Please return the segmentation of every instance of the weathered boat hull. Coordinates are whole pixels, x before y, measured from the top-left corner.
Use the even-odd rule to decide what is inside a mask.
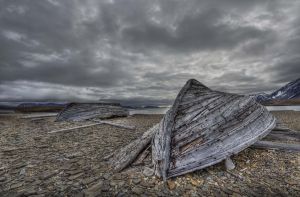
[[[259,104],[251,97],[215,91],[211,90],[196,80],[189,80],[179,93],[172,107],[166,114],[160,123],[153,140],[152,147],[153,161],[156,168],[156,174],[163,177],[165,179],[208,167],[221,161],[237,153],[250,146],[260,139],[264,137],[274,128],[276,121],[274,117],[269,113],[265,107]]]
[[[229,157],[256,143],[259,140],[267,135],[276,126],[276,121],[275,117],[271,115],[265,107],[256,102],[254,98],[211,90],[199,82],[193,79],[188,81],[179,93],[173,105],[160,122],[149,130],[141,137],[112,154],[110,162],[115,171],[119,171],[123,169],[136,159],[137,155],[141,154],[152,140],[152,159],[155,169],[155,174],[166,180],[166,179],[208,167],[224,160],[230,161]]]
[[[56,121],[79,121],[91,119],[95,118],[106,119],[106,118],[119,117],[128,116],[129,114],[128,110],[121,107],[120,105],[103,103],[71,103],[65,107],[57,116]]]

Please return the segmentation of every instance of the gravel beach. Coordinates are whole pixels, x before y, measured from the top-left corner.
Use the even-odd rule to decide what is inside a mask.
[[[248,148],[232,158],[237,167],[231,171],[226,171],[223,163],[218,164],[195,172],[171,179],[165,183],[153,175],[150,157],[145,160],[143,165],[132,166],[120,173],[113,173],[103,158],[119,148],[129,143],[139,136],[149,128],[160,121],[163,115],[133,115],[129,117],[112,119],[113,122],[136,127],[135,131],[107,125],[101,125],[64,132],[48,133],[49,131],[94,123],[92,122],[54,122],[54,117],[26,119],[21,118],[24,114],[0,115],[0,196],[300,196],[300,153],[253,149]],[[280,120],[285,123],[292,129],[300,131],[300,112],[288,111],[271,112]]]

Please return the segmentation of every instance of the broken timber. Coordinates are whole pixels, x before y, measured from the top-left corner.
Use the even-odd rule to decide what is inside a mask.
[[[265,107],[259,104],[252,98],[245,96],[215,91],[211,90],[199,82],[193,79],[188,81],[179,93],[173,105],[158,125],[156,125],[145,133],[142,137],[134,141],[115,153],[110,161],[115,170],[119,171],[123,169],[133,162],[138,155],[142,152],[152,139],[152,160],[154,164],[156,175],[161,176],[165,180],[168,178],[180,175],[207,167],[222,161],[250,146],[267,135],[275,126],[276,119],[269,113]]]

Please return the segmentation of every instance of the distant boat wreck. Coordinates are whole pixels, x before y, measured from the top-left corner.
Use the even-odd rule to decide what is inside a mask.
[[[257,103],[254,98],[240,95],[221,92],[212,90],[192,78],[185,85],[179,93],[173,105],[165,115],[161,122],[146,132],[139,138],[111,155],[110,163],[115,170],[120,171],[132,163],[151,142],[152,146],[152,162],[153,160],[156,175],[166,179],[204,168],[215,164],[227,159],[230,160],[230,156],[238,153],[264,137],[275,127],[276,123],[275,117],[269,113],[265,107]]]
[[[100,119],[104,119],[116,117],[121,117],[128,116],[129,114],[128,110],[124,108],[118,103],[69,103],[57,116],[56,121],[82,121],[91,119],[96,118]]]
[[[68,104],[65,102],[24,102],[14,107],[15,112],[24,113],[42,112],[59,112]]]

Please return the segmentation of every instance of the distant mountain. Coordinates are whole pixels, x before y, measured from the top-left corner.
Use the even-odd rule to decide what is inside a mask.
[[[257,101],[264,104],[281,104],[285,103],[282,101],[288,101],[286,102],[293,101],[294,104],[296,100],[297,102],[296,103],[300,102],[300,78],[298,79],[293,81],[289,83],[270,94],[262,93],[256,94],[255,96]]]

